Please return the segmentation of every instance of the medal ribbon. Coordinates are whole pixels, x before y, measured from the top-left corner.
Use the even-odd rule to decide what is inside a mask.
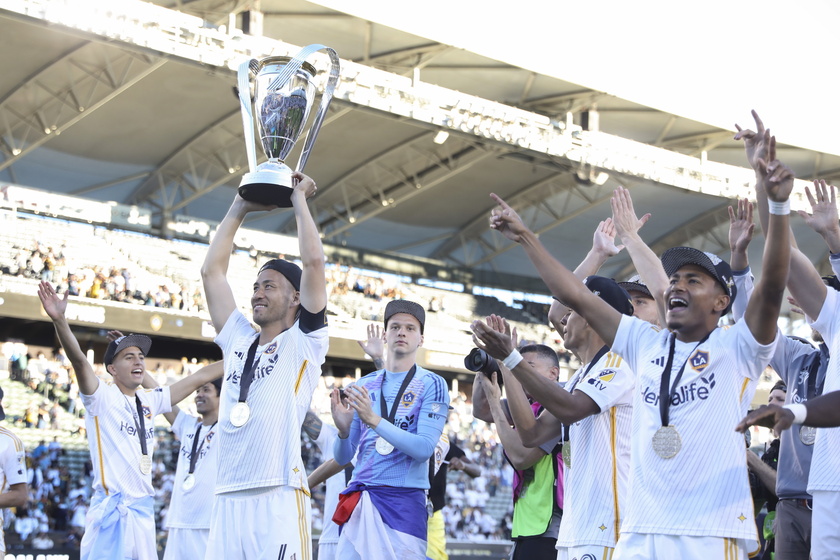
[[[189,470],[189,474],[193,474],[196,466],[198,457],[206,439],[206,437],[200,439],[202,440],[200,445],[198,445],[199,436],[203,425],[200,422],[195,433],[191,452]],[[216,425],[216,421],[209,427],[208,435]]]
[[[683,375],[687,363],[694,351],[708,339],[713,331],[709,331],[697,344],[689,353],[685,361],[682,365],[673,384],[669,389],[670,380],[675,350],[676,334],[670,334],[669,356],[661,377],[660,390],[659,396],[660,414],[662,425],[664,427],[669,425],[669,409],[671,399]]]
[[[140,400],[138,395],[135,395],[137,414],[135,418],[135,424],[138,430],[138,434],[140,442],[141,452],[144,456],[148,455],[147,444],[145,434],[145,426],[144,417],[141,400]]]
[[[575,381],[567,391],[571,394],[577,385],[583,380],[598,361],[609,351],[609,345],[604,345],[596,354],[589,363],[583,374],[578,378]],[[569,426],[564,424],[563,427],[564,432],[563,437],[563,442],[569,442],[569,432],[570,434]]]
[[[393,425],[395,418],[397,409],[407,387],[415,375],[416,371],[416,364],[411,367],[411,368],[405,377],[399,389],[389,413],[387,409],[387,403],[383,391],[386,378],[386,372],[383,372],[383,380],[380,389],[380,405],[381,417]]]
[[[248,352],[246,360],[240,380],[240,392],[238,402],[244,403],[246,401],[251,383],[252,383],[257,363],[255,359],[256,350],[258,345],[259,335],[251,345]]]

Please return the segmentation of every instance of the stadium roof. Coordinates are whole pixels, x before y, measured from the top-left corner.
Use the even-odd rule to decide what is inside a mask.
[[[656,251],[683,244],[728,255],[726,207],[737,194],[750,195],[742,148],[722,120],[731,116],[696,109],[662,93],[678,73],[647,40],[633,53],[650,95],[634,83],[603,79],[586,69],[612,60],[603,49],[590,49],[580,41],[607,41],[576,7],[559,28],[554,58],[522,28],[521,13],[495,28],[479,13],[463,27],[486,33],[456,35],[467,2],[435,19],[394,15],[375,2],[357,3],[341,12],[336,1],[263,0],[259,2],[158,0],[158,6],[130,0],[80,4],[63,0],[3,0],[0,4],[0,76],[0,180],[57,192],[153,208],[160,223],[178,214],[220,221],[247,166],[239,106],[233,91],[236,66],[246,57],[297,51],[302,45],[320,43],[334,47],[342,58],[342,82],[305,171],[318,181],[319,193],[312,203],[325,241],[343,247],[418,257],[475,273],[476,283],[516,286],[505,273],[529,277],[516,285],[536,290],[535,272],[523,253],[486,227],[493,191],[512,202],[557,257],[572,268],[586,255],[596,224],[610,214],[609,195],[618,184],[630,188],[638,212],[654,214],[641,233]],[[781,145],[780,156],[803,180],[840,177],[838,146],[791,134],[791,143]],[[293,218],[287,209],[251,219],[246,226],[273,232],[294,232]],[[794,226],[802,248],[825,267],[825,246],[798,218]],[[624,279],[634,272],[624,253],[608,263],[602,274]],[[743,70],[761,79],[753,60],[765,47],[757,40]],[[623,44],[616,44],[614,66],[620,67],[631,56]],[[694,80],[710,81],[715,69],[703,64],[694,74]],[[734,107],[738,122],[751,125],[748,105]],[[264,38],[242,34],[243,19],[253,28],[262,25]],[[672,29],[660,50],[681,50]],[[752,264],[760,263],[761,243],[753,243]],[[773,104],[768,99],[766,120],[774,126]],[[741,57],[741,44],[732,44],[731,55]],[[450,133],[443,143],[434,142],[439,131]],[[793,207],[808,208],[800,195]],[[427,14],[441,3],[423,4]],[[686,56],[686,69],[699,64]],[[260,14],[246,11],[259,4]],[[559,17],[548,9],[546,19]]]

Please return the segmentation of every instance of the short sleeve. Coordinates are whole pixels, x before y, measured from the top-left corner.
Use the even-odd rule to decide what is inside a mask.
[[[780,335],[778,330],[772,342],[766,345],[760,344],[754,337],[745,320],[736,322],[732,327],[722,333],[723,336],[734,338],[726,341],[726,348],[735,354],[738,362],[747,366],[742,372],[743,376],[756,381],[772,359]]]
[[[183,441],[183,436],[184,430],[188,428],[190,425],[194,425],[196,418],[188,414],[181,410],[178,414],[174,423],[170,426],[170,430],[179,440]]]
[[[86,411],[91,414],[98,416],[103,408],[103,407],[107,408],[110,396],[109,385],[101,380],[98,380],[98,384],[94,392],[90,395],[79,394]]]
[[[575,391],[580,391],[590,397],[598,406],[601,412],[605,411],[618,404],[630,404],[632,397],[631,392],[635,382],[633,372],[619,355],[614,353],[609,353],[604,363],[597,369],[587,375],[585,379],[576,385]]]
[[[25,452],[21,441],[16,437],[5,435],[5,439],[7,439],[5,451],[2,458],[3,473],[9,486],[16,484],[27,482],[27,473],[25,463]]]
[[[824,340],[832,340],[836,335],[837,323],[836,319],[838,311],[838,292],[830,287],[826,287],[826,296],[818,318],[814,321],[810,325],[821,334]]]

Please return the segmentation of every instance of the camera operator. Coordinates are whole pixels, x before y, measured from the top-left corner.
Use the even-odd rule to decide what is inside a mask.
[[[473,413],[476,418],[495,424],[507,460],[515,468],[514,487],[514,508],[512,537],[514,544],[510,558],[514,560],[526,558],[530,560],[554,559],[557,555],[555,545],[562,515],[563,499],[563,471],[559,464],[560,442],[562,435],[533,448],[525,447],[515,429],[506,400],[501,398],[501,374],[496,360],[477,347],[465,359],[466,368],[477,372],[473,386]],[[547,346],[536,344],[522,347],[519,352],[538,374],[556,383],[559,375],[559,362],[556,352]],[[527,397],[535,416],[544,410],[533,398]],[[512,379],[511,384],[518,386],[518,382]]]
[[[538,446],[563,434],[563,424],[569,425],[569,442],[563,449],[565,472],[564,514],[557,540],[558,560],[586,557],[595,560],[610,558],[618,539],[630,468],[630,442],[634,375],[622,357],[612,352],[600,336],[581,315],[573,311],[561,321],[566,347],[577,355],[582,365],[563,388],[547,381],[517,352],[506,322],[497,316],[489,316],[486,323],[476,320],[472,325],[475,344],[483,344],[486,351],[498,359],[504,358],[502,371],[506,378],[508,402],[518,435],[526,446]],[[584,281],[586,288],[623,315],[633,315],[629,294],[612,279],[590,275]],[[533,394],[539,394],[545,411],[535,418],[524,393],[515,389],[514,376]]]

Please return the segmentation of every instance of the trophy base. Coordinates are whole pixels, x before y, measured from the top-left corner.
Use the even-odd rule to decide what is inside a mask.
[[[253,202],[285,208],[291,207],[292,182],[291,173],[285,173],[273,171],[258,171],[244,175],[237,192],[243,199]]]

